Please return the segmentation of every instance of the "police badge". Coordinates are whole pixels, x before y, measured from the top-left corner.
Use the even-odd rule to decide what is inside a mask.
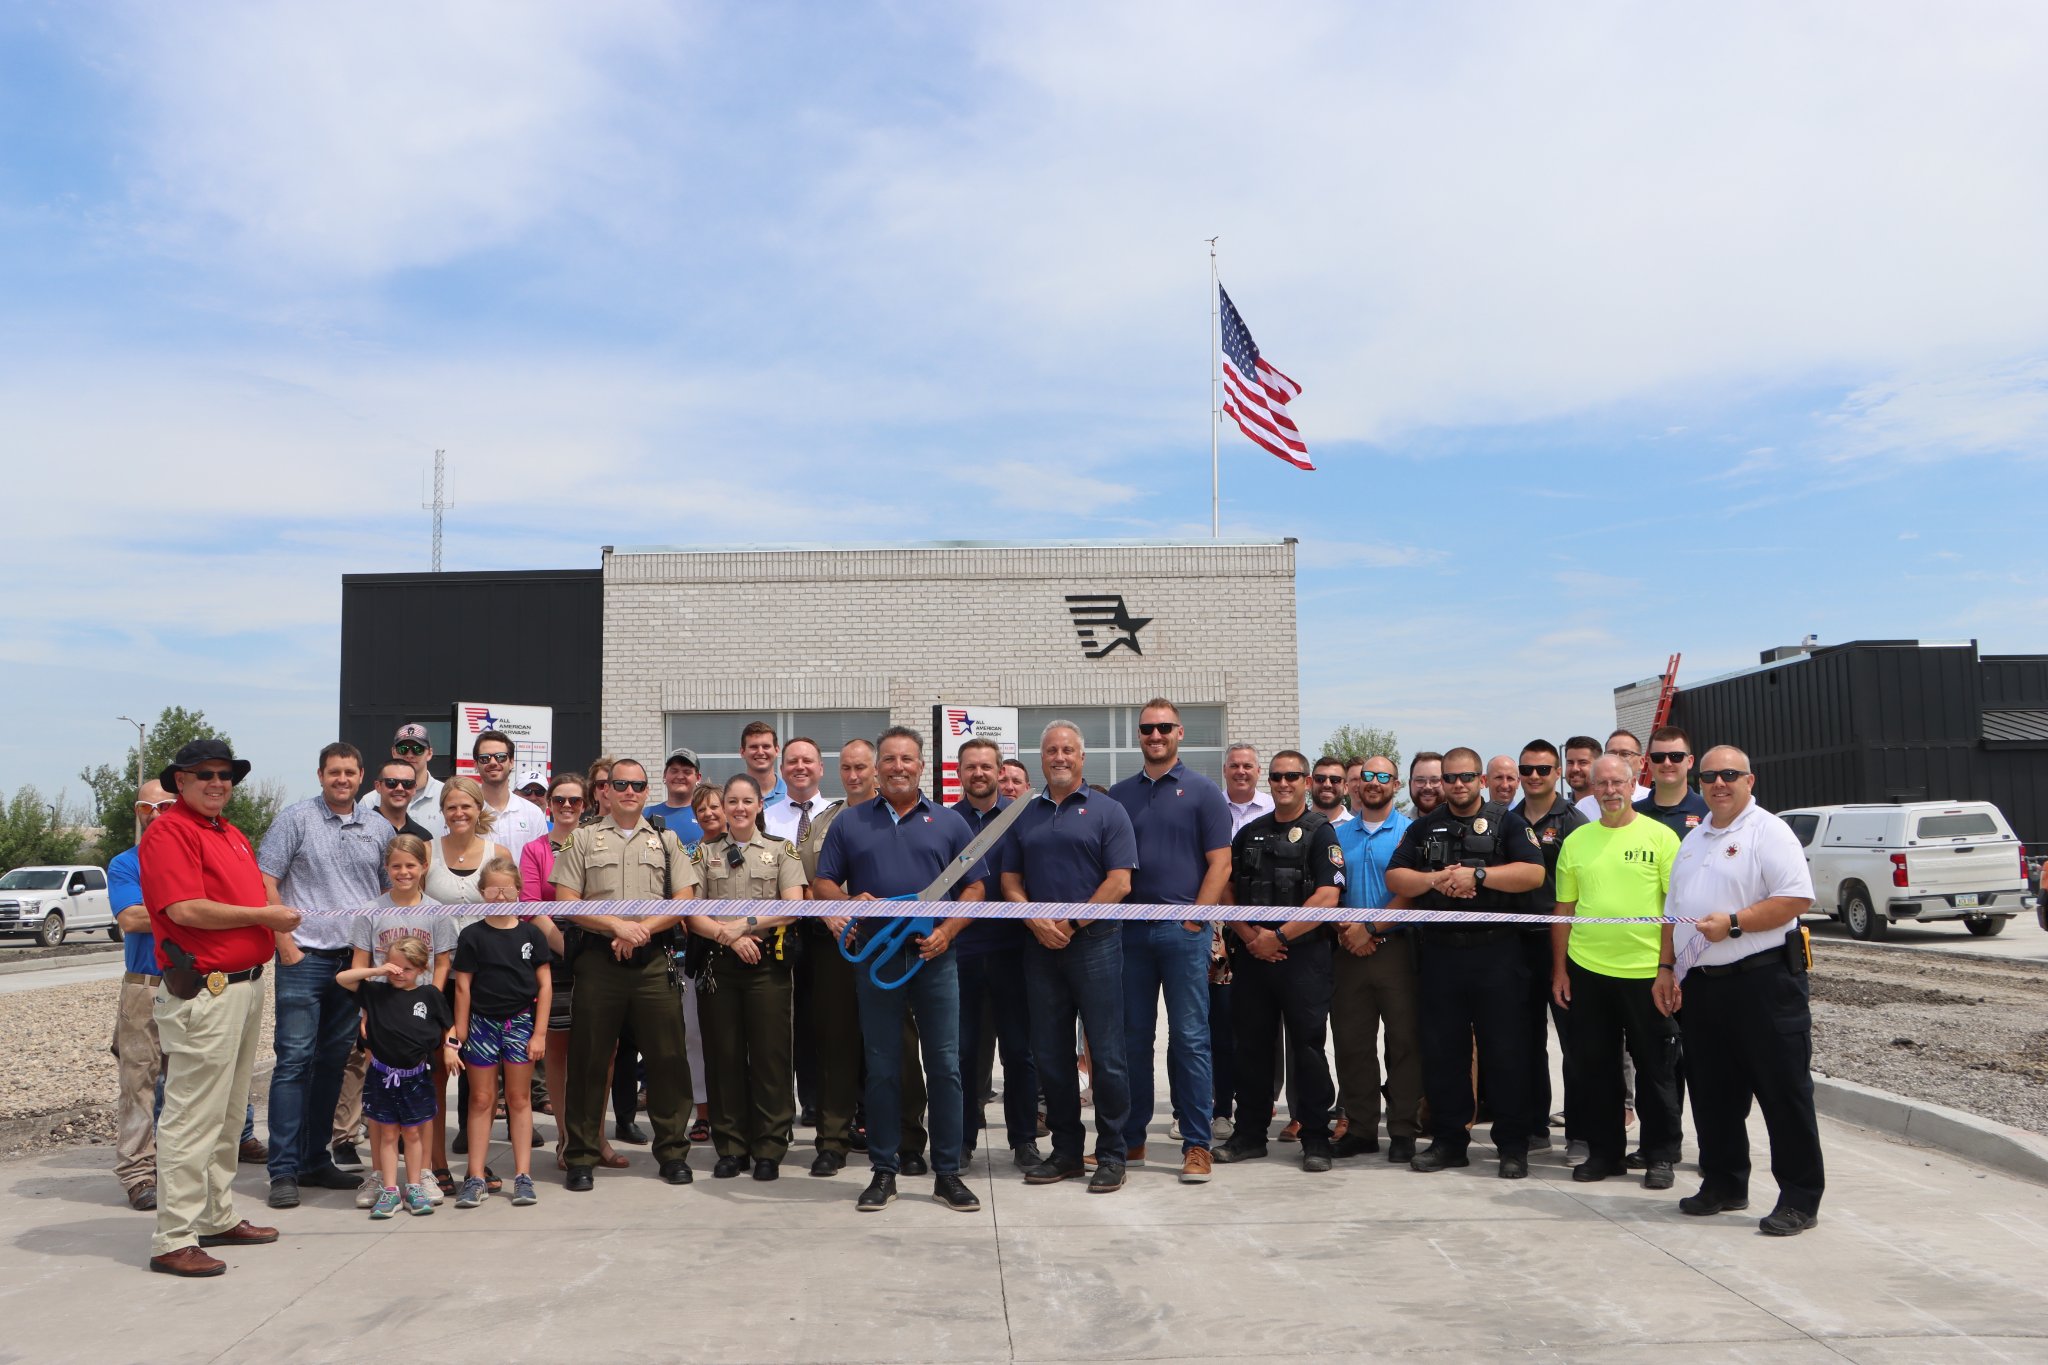
[[[1484,834],[1488,831],[1489,825],[1488,819],[1482,815],[1473,822],[1472,829],[1473,833],[1478,834]]]
[[[1301,827],[1298,824],[1289,829],[1288,839],[1290,843],[1295,843],[1300,841],[1303,837]]]

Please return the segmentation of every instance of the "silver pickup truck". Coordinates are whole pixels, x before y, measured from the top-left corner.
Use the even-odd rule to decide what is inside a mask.
[[[0,876],[0,938],[32,935],[45,947],[59,946],[71,931],[105,930],[115,942],[122,937],[110,904],[105,870],[95,866],[33,866],[13,869]]]
[[[1802,842],[1815,889],[1817,912],[1841,920],[1856,939],[1882,939],[1895,919],[1922,923],[1960,919],[1972,935],[1989,936],[2002,932],[2011,918],[2035,907],[2022,845],[1996,805],[1979,801],[1828,806],[1780,812]]]

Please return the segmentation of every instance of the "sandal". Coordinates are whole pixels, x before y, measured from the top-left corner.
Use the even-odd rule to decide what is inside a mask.
[[[698,1118],[693,1123],[687,1132],[688,1140],[694,1143],[708,1143],[711,1135],[708,1119]]]
[[[628,1159],[615,1151],[600,1154],[598,1165],[611,1169],[627,1169],[630,1165]]]
[[[432,1172],[436,1185],[444,1196],[452,1196],[457,1192],[458,1186],[449,1168],[433,1168]]]
[[[487,1166],[484,1175],[487,1190],[491,1193],[499,1193],[502,1189],[502,1181],[492,1169]]]

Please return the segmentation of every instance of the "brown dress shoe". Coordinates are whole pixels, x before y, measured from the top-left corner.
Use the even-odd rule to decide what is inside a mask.
[[[157,1207],[156,1190],[154,1184],[142,1184],[128,1191],[126,1197],[130,1208],[139,1211],[151,1211]]]
[[[238,1161],[242,1164],[262,1164],[267,1163],[269,1152],[266,1144],[261,1139],[253,1138],[241,1142],[238,1153]]]
[[[151,1257],[149,1264],[150,1271],[182,1277],[211,1277],[223,1274],[227,1268],[226,1263],[209,1255],[196,1246],[187,1246],[167,1254]]]
[[[198,1240],[201,1247],[258,1245],[276,1242],[280,1233],[273,1227],[261,1227],[244,1220],[234,1227],[221,1233],[201,1235]]]

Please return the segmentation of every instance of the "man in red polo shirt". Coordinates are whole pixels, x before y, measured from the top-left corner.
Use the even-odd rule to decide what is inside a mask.
[[[179,799],[148,826],[139,847],[143,890],[162,978],[154,1000],[154,1015],[167,1063],[163,1108],[158,1123],[158,1206],[150,1270],[186,1277],[219,1276],[227,1266],[202,1248],[272,1243],[278,1231],[236,1219],[231,1185],[262,1016],[261,976],[275,949],[273,934],[295,930],[301,916],[289,907],[268,904],[263,879],[248,839],[220,815],[250,767],[221,740],[205,739],[184,745],[159,778]]]

